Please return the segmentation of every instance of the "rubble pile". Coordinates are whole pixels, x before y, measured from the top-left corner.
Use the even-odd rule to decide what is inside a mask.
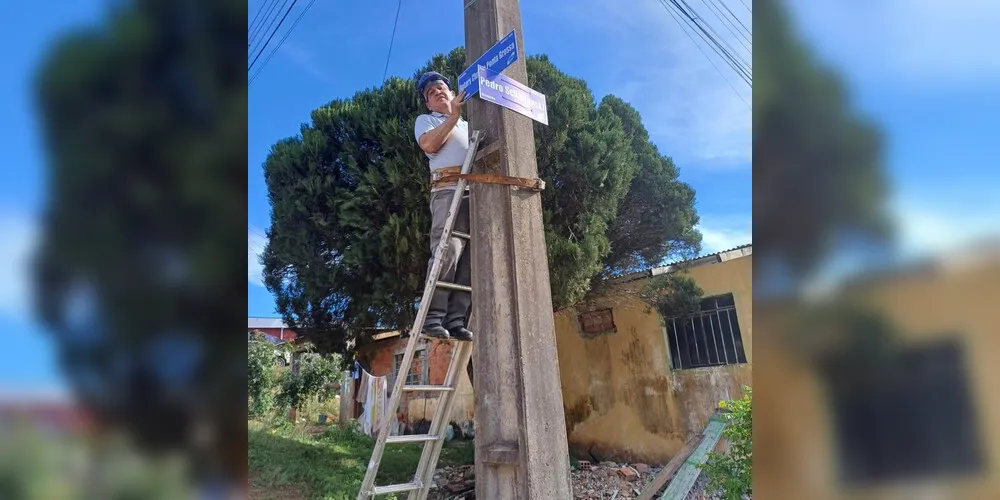
[[[633,464],[606,462],[595,464],[582,461],[571,472],[571,479],[574,493],[573,500],[616,500],[635,499],[644,488],[663,469],[639,463]],[[474,500],[475,474],[472,466],[440,468],[435,474],[434,481],[437,487],[431,490],[429,500]]]

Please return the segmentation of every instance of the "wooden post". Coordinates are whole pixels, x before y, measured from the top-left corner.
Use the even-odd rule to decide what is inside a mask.
[[[343,372],[340,396],[341,397],[339,411],[339,423],[345,427],[353,417],[354,401],[354,380],[351,376],[351,371],[348,370]]]
[[[476,447],[476,497],[493,500],[548,500],[572,498],[569,458],[555,339],[553,313],[541,208],[541,193],[493,184],[473,184],[471,199],[472,258],[474,355]],[[538,177],[531,119],[475,97],[467,103],[470,130],[485,131],[484,151],[495,141],[500,148],[477,163],[473,172],[531,178]],[[467,66],[512,29],[516,31],[520,58],[503,73],[520,82],[527,84],[518,0],[464,0]]]

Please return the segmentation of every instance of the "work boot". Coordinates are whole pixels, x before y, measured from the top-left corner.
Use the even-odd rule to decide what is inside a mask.
[[[463,326],[459,326],[450,329],[449,331],[450,337],[456,340],[461,341],[473,341],[473,333],[469,330]]]
[[[449,333],[446,329],[439,325],[434,325],[432,326],[425,326],[422,332],[422,335],[427,337],[441,339],[449,339]]]

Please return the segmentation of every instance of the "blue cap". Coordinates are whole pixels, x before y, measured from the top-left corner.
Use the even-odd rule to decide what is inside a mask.
[[[425,99],[425,90],[427,86],[437,81],[442,81],[450,87],[450,82],[446,77],[439,73],[434,71],[424,73],[419,79],[417,85],[417,89],[422,100]]]

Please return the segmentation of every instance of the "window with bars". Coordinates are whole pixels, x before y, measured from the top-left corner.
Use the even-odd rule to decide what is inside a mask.
[[[732,293],[705,298],[701,302],[699,311],[689,315],[666,320],[667,337],[673,369],[686,369],[747,363],[746,356]]]
[[[427,351],[426,347],[421,347],[416,350],[410,369],[406,376],[405,385],[427,385],[428,374],[427,355]],[[394,357],[392,386],[395,382],[395,376],[398,375],[404,356],[405,352],[399,352]]]

